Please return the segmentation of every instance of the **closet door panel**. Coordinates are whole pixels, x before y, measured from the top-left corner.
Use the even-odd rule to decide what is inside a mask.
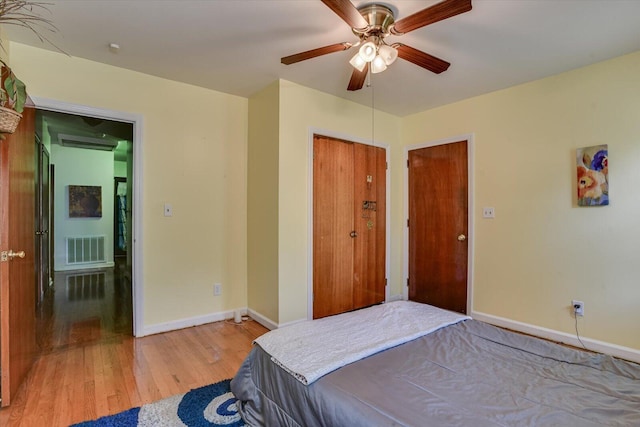
[[[314,136],[313,181],[313,318],[319,318],[351,310],[353,306],[353,247],[355,239],[350,236],[354,229],[353,212],[354,171],[353,167],[354,157],[353,144],[316,135]]]
[[[353,308],[357,309],[385,301],[385,198],[386,158],[384,149],[377,147],[360,144],[354,144],[354,222],[357,235],[354,239]]]

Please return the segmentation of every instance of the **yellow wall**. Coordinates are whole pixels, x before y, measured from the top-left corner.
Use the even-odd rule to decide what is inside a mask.
[[[99,108],[140,114],[144,117],[142,150],[143,162],[142,217],[144,300],[144,326],[149,326],[244,307],[247,301],[246,232],[247,123],[248,99],[213,91],[23,45],[11,43],[11,61],[16,74],[27,83],[29,95]],[[213,282],[223,283],[223,294],[217,298],[213,296]],[[164,202],[173,204],[173,217],[163,217]]]
[[[249,116],[247,220],[248,251],[247,255],[248,283],[248,307],[274,322],[278,319],[278,172],[279,140],[279,82],[277,81],[250,98],[249,103]]]
[[[342,135],[345,139],[355,138],[364,141],[372,141],[372,109],[367,107],[286,81],[280,80],[280,141],[279,164],[279,280],[279,323],[286,323],[307,318],[308,277],[311,267],[308,261],[309,234],[310,228],[309,217],[310,173],[309,169],[310,149],[309,141],[311,130],[327,131],[335,135]],[[395,116],[376,111],[374,119],[375,126],[374,135],[375,141],[392,147],[399,146],[400,136],[400,120]],[[401,276],[399,262],[392,262],[390,281],[399,283]],[[401,204],[401,191],[392,190],[391,204]],[[393,148],[391,164],[397,163],[402,150]],[[393,251],[401,247],[398,234],[392,237]],[[398,218],[391,218],[390,223],[399,222]],[[399,172],[392,172],[395,178]]]
[[[640,192],[638,188],[640,181],[640,51],[633,54],[555,76],[420,113],[403,119],[403,146],[469,133],[475,133],[475,265],[473,310],[571,334],[575,332],[570,303],[573,298],[585,301],[585,316],[579,322],[582,336],[640,350],[640,288],[638,282],[640,275]],[[576,207],[576,148],[608,143],[610,163],[610,205],[605,207]],[[492,220],[480,218],[482,206],[495,206],[496,218]]]
[[[573,334],[570,299],[584,300],[586,316],[579,321],[583,336],[640,350],[640,311],[636,310],[640,299],[640,253],[634,243],[640,240],[640,197],[636,187],[640,179],[638,136],[640,132],[640,52],[559,75],[402,118],[375,111],[375,140],[391,146],[391,247],[390,296],[402,293],[402,270],[406,261],[402,256],[404,165],[404,147],[472,132],[475,136],[474,183],[474,311]],[[144,117],[143,167],[145,326],[249,305],[279,325],[307,317],[309,222],[309,142],[311,130],[364,140],[372,139],[372,109],[282,80],[269,86],[250,100],[13,43],[10,62],[33,96],[140,114]],[[575,148],[609,143],[610,160],[611,206],[579,209],[575,202]],[[267,230],[259,230],[261,217],[254,209],[265,196]],[[485,221],[479,215],[483,206],[495,206],[497,218]],[[223,282],[223,297],[212,297],[212,283]],[[162,217],[162,204],[173,203],[174,217]],[[270,164],[254,167],[260,156],[268,156]]]

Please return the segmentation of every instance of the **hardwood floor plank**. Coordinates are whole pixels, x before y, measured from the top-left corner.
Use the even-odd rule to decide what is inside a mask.
[[[83,405],[77,403],[78,396],[82,395],[84,391],[84,377],[85,373],[83,368],[84,364],[84,354],[85,352],[83,348],[78,348],[70,351],[69,357],[67,359],[67,365],[65,371],[65,375],[64,388],[67,393],[66,396],[66,401],[69,406],[68,411],[70,419],[79,419],[84,416]]]
[[[239,325],[224,321],[136,339],[129,335],[131,330],[130,311],[109,306],[108,302],[123,302],[128,298],[118,296],[95,303],[91,301],[67,301],[64,294],[49,295],[42,308],[44,318],[38,319],[38,328],[43,332],[38,339],[42,353],[9,407],[0,410],[0,425],[10,427],[64,426],[112,414],[232,377],[251,348],[253,340],[268,330],[255,321],[246,321]],[[130,292],[130,288],[106,277],[105,294],[122,290]],[[66,278],[55,277],[56,283],[65,283]]]
[[[95,403],[95,381],[91,380],[89,381],[85,381],[83,394],[84,400],[82,407],[83,407],[83,411],[79,421],[95,419],[98,418]],[[71,422],[77,422],[75,419]]]
[[[108,405],[106,399],[107,396],[105,383],[105,367],[102,355],[102,345],[94,345],[89,347],[93,355],[94,365],[95,400],[93,403],[97,414],[108,413]]]

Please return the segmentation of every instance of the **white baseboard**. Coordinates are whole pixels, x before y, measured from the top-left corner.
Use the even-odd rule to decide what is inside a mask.
[[[235,310],[240,310],[242,315],[244,315],[248,312],[246,308],[239,308],[220,312],[212,313],[205,315],[192,317],[169,322],[161,323],[144,327],[142,333],[136,336],[139,337],[161,333],[182,329],[186,328],[220,321],[233,318]]]
[[[288,326],[307,320],[308,319],[301,319],[293,321],[280,324],[275,322],[263,315],[251,309],[248,309],[248,315],[256,321],[268,329],[271,330],[282,328]]]
[[[397,294],[395,295],[391,295],[387,300],[387,302],[399,301],[404,299],[402,294]]]
[[[248,308],[247,312],[250,317],[268,329],[271,330],[277,329],[279,327],[278,324],[265,316],[262,315],[254,310]]]
[[[472,311],[471,316],[473,319],[521,332],[581,348],[582,346],[575,335],[562,332],[537,326],[479,312]],[[588,338],[581,337],[582,342],[590,350],[611,355],[615,357],[640,363],[640,350]]]

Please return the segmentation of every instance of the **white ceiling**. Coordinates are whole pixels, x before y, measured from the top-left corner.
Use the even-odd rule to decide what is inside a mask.
[[[406,115],[565,71],[635,51],[640,49],[640,0],[474,0],[471,11],[419,29],[403,36],[390,37],[452,63],[450,69],[438,75],[399,59],[385,71],[372,77],[373,93],[369,87],[352,94],[346,90],[352,69],[348,62],[354,51],[338,52],[289,66],[280,64],[280,57],[335,43],[357,41],[347,24],[319,0],[48,0],[51,19],[60,31],[46,36],[71,55],[246,97],[280,78],[370,106],[400,116]],[[384,3],[396,10],[397,20],[438,2],[436,1],[392,0]],[[10,40],[52,49],[24,30],[6,27]],[[118,43],[122,49],[116,55],[108,50],[109,43]],[[352,0],[358,6],[369,2]]]

